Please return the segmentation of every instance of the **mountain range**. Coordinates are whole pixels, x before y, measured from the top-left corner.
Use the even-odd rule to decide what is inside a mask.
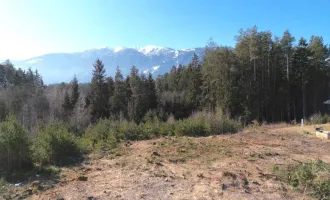
[[[167,72],[174,66],[181,64],[185,65],[190,62],[194,53],[198,55],[201,60],[204,54],[204,48],[177,49],[155,46],[144,46],[146,47],[128,48],[122,47],[110,48],[106,47],[102,48],[89,49],[83,52],[67,53],[52,53],[39,56],[24,60],[11,61],[17,68],[19,67],[26,70],[29,68],[36,70],[41,74],[45,83],[48,84],[63,82],[69,82],[75,74],[80,82],[89,82],[92,76],[93,64],[97,58],[103,61],[108,76],[113,76],[115,73],[117,65],[125,76],[128,74],[132,66],[136,66],[140,73],[146,73],[151,72],[154,77]]]

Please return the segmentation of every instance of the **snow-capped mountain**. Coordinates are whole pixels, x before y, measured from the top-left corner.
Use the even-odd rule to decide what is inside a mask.
[[[170,48],[147,45],[149,46],[132,48],[120,47],[110,48],[106,47],[90,49],[82,52],[70,53],[51,53],[25,60],[17,61],[12,61],[16,67],[20,67],[24,69],[30,68],[33,70],[37,69],[44,79],[45,83],[49,84],[53,83],[66,82],[70,81],[75,73],[80,82],[89,82],[91,79],[94,61],[98,58],[102,60],[106,68],[107,75],[114,75],[118,65],[124,75],[128,74],[131,67],[136,66],[142,74],[150,72],[155,76],[169,71],[172,66],[180,64],[186,65],[190,62],[193,55],[195,52],[201,59],[204,54],[204,49],[200,48],[184,49],[178,50]]]

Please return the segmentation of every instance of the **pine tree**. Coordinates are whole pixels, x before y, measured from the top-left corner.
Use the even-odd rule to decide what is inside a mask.
[[[67,91],[66,90],[64,97],[63,103],[62,104],[64,119],[67,120],[69,119],[69,117],[71,114],[73,106],[71,102],[70,96],[69,95]]]
[[[91,86],[90,105],[91,110],[92,122],[96,122],[98,119],[105,118],[109,117],[109,106],[108,101],[109,97],[107,83],[106,85],[105,70],[104,65],[102,61],[98,59],[94,62],[94,67],[92,80],[90,86]]]
[[[137,122],[141,119],[141,115],[143,115],[143,103],[142,98],[143,96],[142,81],[138,74],[138,71],[135,66],[133,66],[130,71],[129,82],[129,89],[131,94],[129,100],[129,104],[128,109],[129,107],[129,113],[128,113],[131,120],[133,120]]]
[[[113,115],[117,118],[119,118],[121,114],[125,115],[126,114],[127,102],[126,85],[124,81],[123,76],[119,68],[120,67],[117,67],[115,76],[114,85],[114,89],[113,96],[111,100],[112,104],[111,105],[111,111]]]
[[[285,63],[286,68],[287,69],[282,71],[286,71],[286,88],[287,104],[287,116],[288,120],[291,120],[290,106],[291,98],[291,86],[290,77],[291,59],[293,52],[293,43],[295,40],[295,38],[291,36],[291,34],[287,29],[283,34],[281,41],[282,52],[285,54],[283,56],[285,61],[282,63]]]
[[[108,77],[107,80],[108,89],[109,97],[108,101],[109,107],[109,115],[111,115],[113,113],[112,108],[112,99],[114,95],[114,81],[112,77]]]
[[[71,90],[72,88],[71,94],[71,98],[70,96],[72,106],[73,108],[75,107],[80,95],[79,88],[78,80],[77,79],[75,75],[73,79],[71,82]]]
[[[155,84],[155,82],[152,77],[151,73],[148,74],[147,85],[147,89],[148,95],[147,93],[148,105],[149,103],[148,108],[149,109],[153,110],[157,108],[158,101],[157,100],[157,94]]]
[[[309,79],[308,75],[310,71],[310,59],[311,53],[307,47],[308,45],[305,39],[301,38],[295,51],[292,58],[292,69],[294,76],[294,82],[298,88],[301,88],[302,100],[302,115],[305,120],[307,115],[306,106],[306,87],[310,79]]]
[[[329,66],[326,60],[329,58],[330,54],[329,48],[324,43],[322,37],[316,36],[312,36],[309,43],[308,48],[312,54],[311,59],[311,69],[309,75],[311,77],[310,81],[310,85],[309,94],[310,100],[308,104],[312,105],[310,109],[315,113],[322,109],[322,105],[325,100],[329,97],[328,82],[329,84]]]
[[[198,56],[194,53],[191,63],[189,64],[187,70],[186,68],[187,77],[187,81],[186,79],[188,89],[187,90],[187,104],[191,106],[191,109],[196,109],[200,104],[200,97],[201,91],[200,87],[202,83],[201,79],[201,75],[200,68],[201,67]]]

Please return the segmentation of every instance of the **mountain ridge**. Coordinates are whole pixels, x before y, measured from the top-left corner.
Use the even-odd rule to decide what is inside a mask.
[[[89,82],[92,75],[93,64],[96,59],[102,60],[106,68],[107,74],[109,76],[113,76],[118,65],[124,75],[128,74],[131,67],[136,66],[140,73],[146,73],[151,72],[155,76],[163,74],[169,71],[172,66],[176,66],[179,64],[187,65],[195,52],[201,60],[204,54],[204,48],[197,48],[177,49],[152,45],[148,45],[143,47],[123,47],[119,46],[113,48],[105,47],[89,49],[80,52],[66,53],[50,53],[22,60],[18,60],[12,61],[16,68],[37,70],[43,77],[46,84],[49,84],[63,82],[69,82],[75,74],[80,82]]]

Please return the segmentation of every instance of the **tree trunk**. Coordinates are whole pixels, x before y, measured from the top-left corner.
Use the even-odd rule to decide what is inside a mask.
[[[306,83],[302,82],[302,88],[303,102],[303,118],[305,122],[306,118],[306,104],[305,106],[306,102],[306,98],[305,100],[306,96],[305,92],[306,94],[305,89],[305,84]],[[302,79],[303,81],[303,76]]]
[[[287,96],[288,94],[287,99],[288,97],[287,102],[287,115],[288,119],[286,120],[290,121],[291,117],[290,112],[290,86],[289,71],[289,57],[287,53],[287,57],[287,80],[288,81],[287,85],[288,83],[287,88],[287,94],[288,92]]]

